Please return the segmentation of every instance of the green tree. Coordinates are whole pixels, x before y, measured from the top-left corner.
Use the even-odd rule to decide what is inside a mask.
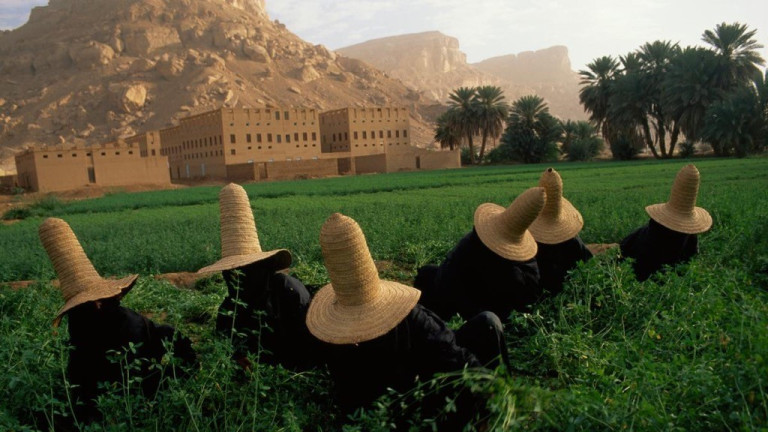
[[[580,85],[582,86],[579,93],[580,101],[586,111],[590,114],[590,119],[602,133],[605,138],[610,137],[610,125],[608,121],[608,108],[611,95],[613,82],[619,73],[619,62],[611,56],[604,56],[596,59],[587,65],[587,70],[580,70],[579,74],[581,77]]]
[[[586,121],[574,121],[568,120],[562,124],[561,146],[560,151],[565,154],[570,161],[584,161],[591,160],[603,150],[604,146],[603,140],[599,137],[593,125]]]
[[[475,88],[465,87],[460,87],[452,92],[449,96],[449,104],[452,118],[455,123],[456,128],[460,135],[467,138],[470,155],[471,164],[475,164],[475,154],[473,142],[473,136],[479,132],[480,125],[477,112],[477,93]]]
[[[688,47],[672,60],[667,74],[664,79],[662,99],[665,107],[670,116],[676,119],[681,131],[689,141],[694,142],[699,140],[704,122],[706,111],[710,105],[723,98],[724,92],[717,82],[721,62],[713,51],[702,48],[696,48]]]
[[[490,86],[479,86],[476,91],[476,110],[482,139],[479,160],[482,161],[484,157],[487,140],[490,136],[495,140],[503,131],[504,120],[508,117],[509,110],[508,106],[504,100],[505,98],[500,87]]]
[[[668,158],[672,156],[679,136],[679,127],[675,118],[667,112],[662,99],[664,80],[671,62],[680,52],[679,46],[668,41],[657,41],[642,45],[639,50],[623,58],[624,72],[614,80],[613,91],[609,99],[608,118],[622,132],[637,130],[647,146],[656,158]]]
[[[716,79],[719,87],[725,90],[730,90],[742,85],[746,85],[761,73],[759,67],[766,63],[757,51],[764,47],[757,43],[754,37],[756,30],[749,30],[745,24],[735,23],[730,24],[721,23],[712,30],[706,30],[702,36],[702,40],[711,46],[723,62],[719,73]]]
[[[766,140],[768,136],[768,93],[768,71],[765,76],[758,74],[750,86],[743,86],[728,94],[723,100],[713,103],[707,111],[705,125],[702,132],[702,139],[711,145],[716,155],[723,156],[734,154],[741,157],[764,150],[766,146]]]
[[[559,121],[550,114],[546,102],[538,96],[531,95],[520,98],[512,104],[506,128],[502,136],[500,145],[489,154],[489,159],[494,162],[513,160],[528,163],[537,163],[557,158],[558,150],[557,143],[560,139],[562,129]]]
[[[460,146],[461,140],[461,136],[458,130],[454,116],[455,112],[449,110],[439,116],[436,121],[436,127],[434,137],[435,140],[440,143],[441,148],[448,148],[453,151],[455,147]]]

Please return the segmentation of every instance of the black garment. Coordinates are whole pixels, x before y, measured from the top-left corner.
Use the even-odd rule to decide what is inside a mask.
[[[562,286],[568,271],[576,267],[577,263],[581,261],[584,262],[590,259],[593,255],[582,241],[578,235],[574,237],[558,244],[545,244],[537,242],[538,248],[536,259],[540,275],[540,284],[545,294],[552,295],[558,295],[562,290]]]
[[[636,230],[623,239],[620,244],[621,253],[624,258],[634,258],[633,269],[638,280],[643,281],[647,279],[654,273],[666,265],[672,266],[677,264],[686,262],[698,253],[698,242],[697,235],[680,233],[665,227],[652,219],[650,219],[648,224]]]
[[[413,286],[423,291],[419,302],[436,313],[442,318],[448,320],[456,313],[468,320],[483,311],[492,311],[503,320],[507,320],[512,310],[524,311],[540,297],[542,291],[539,285],[539,270],[535,258],[525,261],[515,261],[506,259],[496,254],[483,244],[474,230],[463,237],[438,268],[427,266],[420,268]]]
[[[327,364],[336,386],[339,404],[345,412],[352,412],[355,408],[366,406],[385,393],[388,387],[401,392],[409,390],[416,384],[417,379],[430,379],[435,373],[461,370],[465,366],[478,367],[483,364],[470,350],[457,344],[457,335],[436,315],[421,305],[417,305],[403,321],[386,334],[375,339],[357,344],[326,344]],[[493,315],[487,315],[472,323],[472,328],[462,334],[462,339],[478,339],[487,340],[504,336],[500,334],[500,321],[495,318],[499,325],[490,331],[499,333],[489,336],[486,324],[494,319]],[[494,347],[484,347],[485,354],[493,351]]]
[[[259,354],[259,361],[270,364],[280,364],[287,368],[296,369],[305,369],[315,366],[319,357],[316,340],[308,331],[305,320],[310,298],[309,293],[303,284],[296,278],[258,266],[251,265],[240,269],[239,273],[232,271],[223,272],[228,288],[228,295],[220,306],[216,324],[217,331],[233,342],[235,359],[241,359],[249,353]]]
[[[190,368],[197,363],[196,354],[189,339],[180,334],[171,326],[159,325],[130,309],[120,306],[117,298],[98,301],[100,307],[96,307],[96,302],[89,302],[78,306],[68,312],[71,351],[67,371],[68,380],[73,386],[74,399],[84,404],[76,406],[76,414],[80,422],[88,423],[100,417],[94,400],[105,390],[99,388],[99,382],[127,384],[123,377],[140,377],[142,391],[146,397],[153,397],[157,391],[162,377],[179,377],[187,375],[184,368],[177,368],[174,362]],[[155,362],[160,363],[167,351],[164,343],[172,347],[174,357],[178,359],[167,364],[161,369],[149,367]],[[135,360],[139,361],[138,370],[126,369],[126,365],[133,365]],[[135,352],[130,351],[129,344],[134,344]]]

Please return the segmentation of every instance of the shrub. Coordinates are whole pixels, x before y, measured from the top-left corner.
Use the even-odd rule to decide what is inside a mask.
[[[604,146],[602,139],[595,137],[590,137],[586,138],[581,138],[574,140],[570,143],[568,152],[567,153],[567,157],[569,161],[588,161],[594,158],[603,150]]]
[[[687,140],[681,143],[679,149],[679,153],[680,157],[685,158],[689,158],[695,154],[696,146],[694,142]]]

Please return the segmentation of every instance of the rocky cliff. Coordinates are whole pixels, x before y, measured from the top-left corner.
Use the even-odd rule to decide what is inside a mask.
[[[359,60],[339,56],[324,47],[304,42],[278,22],[269,20],[262,0],[50,0],[48,6],[34,8],[27,23],[18,29],[0,32],[0,151],[7,162],[13,151],[27,144],[70,142],[95,143],[108,141],[146,130],[166,127],[179,117],[224,106],[304,106],[320,109],[377,104],[395,104],[414,108],[413,137],[415,142],[429,141],[432,133],[429,126],[419,119],[418,105],[427,100],[401,83]]]
[[[429,97],[445,102],[450,92],[461,86],[496,85],[502,88],[509,102],[527,94],[536,94],[547,100],[552,113],[563,118],[586,119],[578,100],[578,76],[571,68],[566,47],[558,46],[533,52],[527,52],[492,58],[475,64],[467,64],[465,55],[459,49],[459,40],[438,32],[422,33],[382,38],[336,50],[340,54],[363,60],[395,77]]]

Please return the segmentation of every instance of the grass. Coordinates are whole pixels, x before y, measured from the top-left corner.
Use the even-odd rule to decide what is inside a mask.
[[[760,430],[768,427],[768,226],[761,221],[768,212],[768,158],[696,161],[703,178],[698,203],[709,210],[715,222],[711,231],[699,237],[701,252],[692,262],[642,283],[633,280],[629,264],[607,255],[591,261],[574,271],[562,294],[538,305],[531,314],[514,316],[506,331],[513,368],[512,375],[458,371],[459,383],[488,398],[488,416],[480,422],[491,430]],[[217,188],[190,189],[113,195],[99,199],[38,207],[23,220],[0,229],[0,281],[34,279],[42,282],[18,291],[0,287],[0,393],[8,395],[0,406],[0,430],[49,429],[69,412],[64,371],[66,325],[54,334],[49,324],[61,302],[58,291],[51,286],[52,269],[37,237],[37,227],[46,215],[68,220],[97,269],[105,275],[191,271],[213,262],[219,256]],[[392,262],[383,276],[409,282],[420,265],[438,262],[472,224],[472,212],[479,203],[490,201],[506,205],[523,190],[536,184],[544,166],[516,166],[247,185],[263,248],[287,247],[295,254],[292,272],[308,284],[319,285],[327,282],[317,239],[321,223],[336,210],[355,218],[363,228],[375,260]],[[144,276],[123,303],[178,328],[193,339],[202,364],[188,381],[171,380],[152,402],[125,390],[131,383],[109,393],[100,403],[111,420],[95,430],[388,430],[395,416],[430,391],[429,384],[406,395],[386,395],[372,409],[342,418],[330,399],[331,384],[324,370],[299,374],[263,365],[243,374],[229,360],[229,344],[213,336],[213,317],[225,290],[220,278],[206,280],[193,290],[182,290]],[[615,242],[647,220],[643,206],[665,200],[681,161],[555,165],[564,178],[565,196],[581,211],[586,222],[582,237],[587,242]],[[409,420],[415,430],[434,426],[432,420],[413,415]]]

